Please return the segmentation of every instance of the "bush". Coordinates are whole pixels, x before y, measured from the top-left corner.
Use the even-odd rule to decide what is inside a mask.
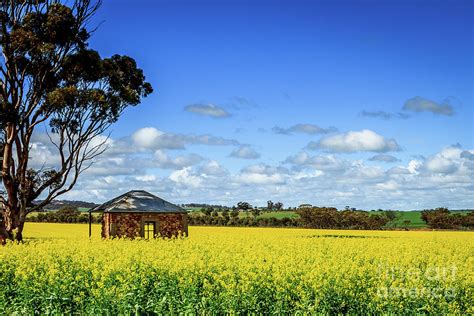
[[[446,208],[438,208],[434,209],[426,210],[422,211],[421,217],[427,224],[430,228],[439,229],[472,229],[474,226],[474,212],[471,212],[466,215],[462,215],[458,213],[453,214]]]
[[[372,215],[369,213],[364,211],[350,210],[339,211],[335,208],[331,207],[313,207],[311,208],[303,208],[297,211],[300,216],[300,221],[303,226],[308,228],[331,229],[361,229],[365,230],[380,229],[389,221],[385,216],[377,215]]]

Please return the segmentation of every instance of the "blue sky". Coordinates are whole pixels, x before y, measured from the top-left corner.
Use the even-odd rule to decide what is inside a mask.
[[[100,25],[89,45],[106,57],[116,53],[133,56],[156,90],[136,108],[130,108],[112,130],[111,149],[84,177],[69,197],[101,201],[128,190],[143,188],[175,202],[205,202],[231,205],[243,199],[260,206],[268,199],[279,200],[289,207],[307,203],[340,207],[416,209],[443,206],[454,208],[474,207],[473,70],[474,6],[472,1],[132,1],[106,0],[90,25]]]

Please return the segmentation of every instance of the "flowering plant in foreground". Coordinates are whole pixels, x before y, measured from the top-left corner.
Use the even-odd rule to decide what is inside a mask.
[[[26,244],[10,244],[0,249],[0,314],[65,313],[75,312],[83,314],[124,314],[148,312],[161,313],[296,313],[442,313],[465,314],[474,313],[474,242],[474,234],[465,232],[436,232],[348,231],[254,228],[190,227],[190,238],[143,240],[87,240],[85,225],[28,223],[32,238]]]

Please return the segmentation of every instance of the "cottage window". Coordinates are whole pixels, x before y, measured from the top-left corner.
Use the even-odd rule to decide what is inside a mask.
[[[155,236],[155,222],[145,222],[144,225],[144,238],[148,239],[156,237]]]

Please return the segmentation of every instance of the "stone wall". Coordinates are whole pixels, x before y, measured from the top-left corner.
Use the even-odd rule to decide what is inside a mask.
[[[134,238],[143,236],[143,232],[144,222],[155,221],[156,233],[163,237],[170,237],[178,235],[180,233],[188,234],[188,227],[187,214],[177,213],[178,214],[140,213],[104,213],[102,224],[102,238],[117,237]]]
[[[113,226],[112,232],[114,236],[121,237],[133,238],[141,236],[141,230],[142,224],[141,218],[142,218],[141,214],[113,214]]]
[[[187,224],[186,227],[183,218],[183,214],[168,214],[164,215],[160,215],[159,220],[159,230],[160,236],[165,237],[171,237],[180,233],[185,233],[187,236]]]

